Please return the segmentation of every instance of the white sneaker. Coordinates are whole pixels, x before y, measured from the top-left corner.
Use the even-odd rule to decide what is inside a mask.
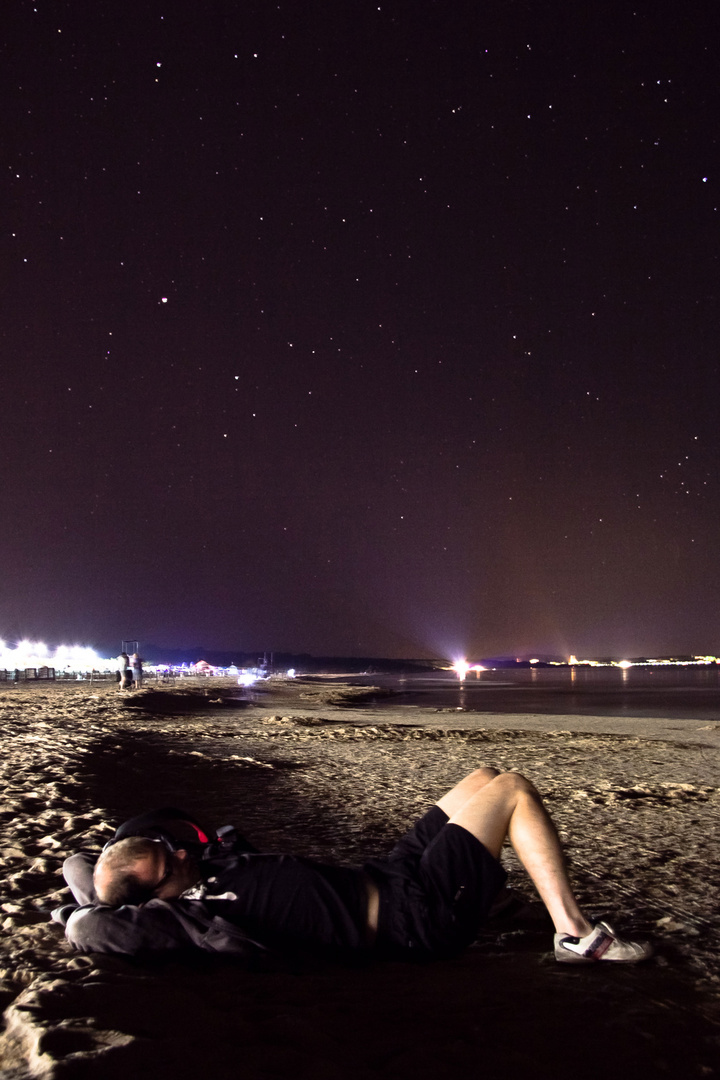
[[[626,941],[620,938],[608,923],[598,920],[589,934],[581,938],[565,934],[554,934],[554,952],[556,961],[568,963],[590,963],[600,961],[610,961],[634,963],[644,960],[652,954],[651,944]]]

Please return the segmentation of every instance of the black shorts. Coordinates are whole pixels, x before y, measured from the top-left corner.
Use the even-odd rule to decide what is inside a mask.
[[[448,823],[448,816],[438,807],[434,805],[398,843],[386,859],[370,861],[365,868],[380,890],[380,907],[377,947],[386,956],[422,959],[451,955],[471,944],[508,876],[498,861],[477,838],[461,826]]]

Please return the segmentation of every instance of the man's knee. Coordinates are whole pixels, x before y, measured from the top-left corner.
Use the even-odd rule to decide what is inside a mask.
[[[492,782],[495,788],[500,788],[513,795],[527,794],[535,798],[540,798],[539,794],[533,783],[522,774],[515,772],[505,772],[503,773],[498,773]]]
[[[476,781],[479,786],[483,786],[500,775],[500,771],[493,767],[480,767],[469,773],[467,779]]]

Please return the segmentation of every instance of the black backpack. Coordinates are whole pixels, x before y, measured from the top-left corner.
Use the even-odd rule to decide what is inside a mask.
[[[190,851],[199,859],[215,858],[220,855],[258,853],[257,849],[233,826],[225,825],[212,832],[200,825],[192,814],[174,807],[165,807],[133,817],[118,827],[114,835],[105,845],[105,850],[121,840],[135,836],[145,837],[163,843],[169,851],[174,852],[182,848]]]

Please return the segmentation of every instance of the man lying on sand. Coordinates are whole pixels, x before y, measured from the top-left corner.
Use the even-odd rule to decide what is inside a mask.
[[[214,843],[180,811],[159,811],[125,823],[99,857],[82,852],[65,861],[64,874],[80,907],[61,908],[52,915],[65,924],[68,940],[80,951],[137,955],[190,948],[249,956],[268,949],[280,953],[307,951],[337,955],[370,951],[394,959],[431,959],[451,955],[471,944],[507,878],[498,858],[507,837],[545,904],[555,927],[554,957],[563,963],[636,962],[650,956],[650,945],[622,940],[605,921],[591,922],[580,909],[570,886],[557,832],[534,786],[520,774],[480,768],[461,781],[421,818],[385,859],[372,859],[361,869],[334,867],[294,856],[262,854],[222,829]]]

